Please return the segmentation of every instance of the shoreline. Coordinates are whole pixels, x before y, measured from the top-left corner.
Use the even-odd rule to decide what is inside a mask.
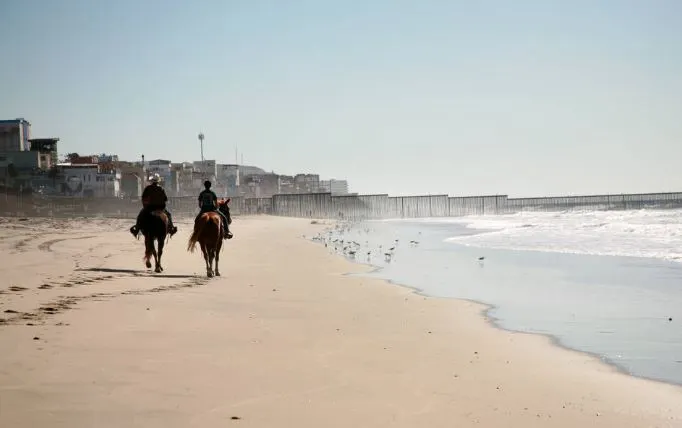
[[[369,271],[360,273],[350,272],[343,274],[352,277],[358,277],[376,279],[383,281],[393,286],[409,290],[415,295],[432,299],[449,300],[472,303],[481,306],[480,316],[493,328],[508,333],[535,336],[546,339],[550,345],[566,351],[580,354],[589,357],[611,369],[616,373],[632,378],[678,388],[682,393],[682,383],[649,377],[631,372],[607,356],[598,353],[572,347],[562,342],[560,338],[550,333],[524,331],[506,327],[501,323],[500,319],[491,314],[492,311],[499,309],[499,305],[495,305],[484,301],[460,297],[437,296],[426,293],[422,288],[381,277],[377,278],[372,275],[384,271],[386,267],[355,260],[343,254],[331,253],[356,265],[367,267]],[[628,259],[650,259],[644,257],[571,253],[561,253],[563,254],[594,257],[608,257]],[[511,249],[492,248],[497,251],[524,251],[538,253],[545,253],[539,250]],[[652,258],[658,262],[673,264],[677,262],[671,260]],[[456,244],[471,248],[471,247],[489,249],[489,248]],[[306,237],[305,239],[315,244],[320,244]]]

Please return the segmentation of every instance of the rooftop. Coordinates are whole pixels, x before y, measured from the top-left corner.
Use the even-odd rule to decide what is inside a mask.
[[[58,163],[57,166],[69,168],[98,168],[98,164],[80,164],[62,163]]]
[[[30,125],[30,123],[26,120],[23,118],[15,118],[17,119],[1,120],[0,119],[0,124],[18,124],[25,123]]]
[[[27,140],[32,143],[56,143],[61,139],[57,138],[35,138]]]

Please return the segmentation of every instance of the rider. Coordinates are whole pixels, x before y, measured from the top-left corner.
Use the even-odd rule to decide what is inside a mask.
[[[169,231],[171,236],[177,232],[177,227],[174,226],[170,212],[166,209],[167,196],[164,190],[159,184],[160,179],[159,174],[155,174],[150,178],[151,183],[144,190],[141,197],[143,205],[142,209],[138,215],[135,226],[131,227],[130,232],[135,236],[137,236],[140,230],[143,217],[147,212],[162,209],[167,214]]]
[[[216,212],[221,216],[224,227],[224,232],[223,239],[230,239],[234,236],[229,230],[229,222],[225,214],[218,209],[217,196],[212,190],[210,190],[212,183],[207,180],[204,183],[205,189],[201,191],[198,197],[200,211],[195,219],[195,223],[202,214],[208,212]]]

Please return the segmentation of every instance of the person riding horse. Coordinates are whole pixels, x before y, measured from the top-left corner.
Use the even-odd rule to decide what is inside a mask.
[[[195,220],[195,224],[201,215],[207,212],[217,212],[221,217],[224,227],[224,232],[223,239],[232,239],[233,235],[229,229],[229,222],[226,216],[218,207],[218,199],[216,194],[210,189],[212,184],[209,180],[204,182],[205,189],[199,194],[198,199],[200,211]]]
[[[168,219],[168,230],[171,236],[177,232],[177,227],[174,226],[170,212],[166,209],[167,196],[164,190],[159,184],[160,178],[158,174],[154,174],[150,180],[151,182],[144,190],[141,197],[143,205],[142,209],[138,215],[135,225],[130,228],[130,232],[136,237],[140,231],[144,217],[148,213],[158,210],[163,210]]]

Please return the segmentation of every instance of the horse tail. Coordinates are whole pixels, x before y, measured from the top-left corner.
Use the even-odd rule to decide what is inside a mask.
[[[204,229],[209,222],[203,219],[206,218],[202,215],[198,220],[199,224],[195,223],[193,232],[190,237],[188,241],[188,245],[187,250],[194,253],[195,245],[198,241],[200,236],[201,236]]]

